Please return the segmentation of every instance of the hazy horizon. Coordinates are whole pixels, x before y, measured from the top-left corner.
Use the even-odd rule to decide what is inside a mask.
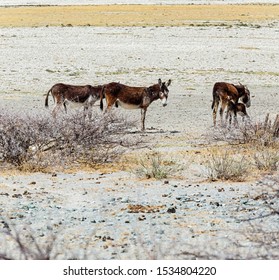
[[[233,4],[262,3],[266,3],[279,4],[277,0],[212,0],[155,0],[1,0],[0,6],[36,5],[92,5],[115,4],[169,4],[167,5],[176,4]]]

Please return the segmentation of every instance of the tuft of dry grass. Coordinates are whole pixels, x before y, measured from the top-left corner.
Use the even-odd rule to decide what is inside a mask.
[[[136,165],[132,172],[133,172],[140,178],[144,178],[148,179],[152,178],[157,179],[163,179],[174,176],[178,172],[180,171],[182,167],[176,162],[175,161],[164,158],[163,157],[161,153],[157,152],[153,152],[149,154],[148,154],[141,158],[136,160],[135,165]]]
[[[279,167],[279,154],[278,150],[272,149],[263,149],[263,150],[256,152],[254,155],[255,167],[256,165],[257,169],[265,171],[277,171]]]
[[[207,170],[208,174],[208,178],[214,181],[215,180],[224,180],[239,181],[243,181],[248,174],[249,168],[249,163],[246,159],[245,157],[237,158],[226,151],[225,153],[220,153],[212,154],[206,165]]]

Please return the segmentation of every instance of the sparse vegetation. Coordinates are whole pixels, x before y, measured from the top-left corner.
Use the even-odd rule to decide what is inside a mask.
[[[13,228],[11,229],[9,224],[7,222],[6,224],[9,230],[5,230],[1,235],[10,242],[10,246],[14,247],[14,250],[5,250],[5,246],[1,246],[0,256],[0,260],[45,260],[56,259],[58,255],[55,248],[56,246],[56,237],[53,235],[47,236],[49,237],[43,241],[39,242],[37,238],[29,231],[29,233],[25,235],[20,233],[19,229]]]
[[[244,157],[237,159],[228,153],[227,152],[223,153],[212,154],[211,157],[207,163],[208,177],[212,180],[218,180],[218,179],[222,180],[243,181],[243,180],[248,173],[249,167],[249,165],[247,161]]]
[[[263,150],[258,152],[254,154],[254,159],[256,167],[260,170],[269,171],[274,171],[278,170],[279,164],[279,154],[277,150],[271,149],[265,149]]]
[[[140,177],[141,178],[145,178],[149,179],[151,178],[160,179],[164,179],[169,177],[173,175],[178,171],[179,171],[179,166],[174,161],[170,160],[164,160],[161,154],[156,152],[154,152],[143,157],[136,162],[137,166],[135,170],[136,175]]]
[[[214,140],[227,142],[226,148],[227,152],[222,152],[222,147],[217,153],[213,151],[207,166],[208,172],[208,177],[213,180],[217,179],[224,180],[242,180],[244,176],[239,175],[244,174],[249,170],[254,173],[256,170],[272,172],[278,170],[279,160],[278,148],[279,146],[279,116],[277,115],[273,121],[267,113],[264,121],[254,122],[248,121],[241,123],[241,121],[237,127],[219,127],[213,131],[213,135],[211,136]],[[239,160],[234,159],[237,156],[232,156],[230,152],[239,152],[241,148],[248,156]],[[238,149],[234,149],[238,146]]]
[[[63,115],[55,120],[48,115],[22,115],[3,113],[0,116],[0,161],[3,164],[10,164],[20,169],[28,169],[34,171],[38,171],[47,167],[52,167],[56,165],[66,166],[69,164],[76,164],[79,162],[88,163],[89,165],[111,161],[117,157],[123,152],[123,148],[138,143],[137,139],[130,139],[123,132],[133,125],[133,124],[120,117],[113,116],[109,114],[105,115],[94,115],[92,121],[83,118],[82,113]]]
[[[279,115],[272,121],[270,117],[268,113],[264,121],[257,122],[251,123],[253,122],[246,122],[240,123],[238,127],[230,128],[232,127],[221,127],[213,131],[214,134],[213,137],[216,140],[226,141],[230,144],[250,144],[258,146],[264,146],[264,147],[277,145],[275,144],[278,143],[279,131]]]

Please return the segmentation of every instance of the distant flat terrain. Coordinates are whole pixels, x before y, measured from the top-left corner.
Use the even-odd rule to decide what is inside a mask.
[[[55,26],[65,25],[80,26],[84,26],[88,25],[93,26],[180,26],[187,25],[202,21],[231,22],[237,21],[244,22],[257,22],[279,20],[279,5],[256,5],[105,5],[83,6],[32,6],[4,7],[0,8],[0,27],[32,27]]]

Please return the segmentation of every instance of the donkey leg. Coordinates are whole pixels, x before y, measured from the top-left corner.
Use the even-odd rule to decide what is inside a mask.
[[[229,126],[231,126],[232,120],[232,113],[230,112],[226,114],[229,114]]]
[[[64,100],[63,104],[65,112],[67,113],[67,111],[66,102]]]
[[[57,117],[57,113],[59,109],[60,109],[62,104],[57,103],[54,108],[53,107],[52,114],[53,118],[56,118]]]
[[[237,112],[234,112],[234,126],[237,127],[238,125],[237,116]]]
[[[113,96],[110,96],[106,95],[106,99],[107,107],[105,110],[105,113],[109,112],[109,110],[110,112],[112,108],[115,103],[116,103],[117,100],[118,99]]]
[[[214,104],[213,107],[214,105],[213,110],[213,122],[215,128],[216,126],[216,122],[217,112],[219,104],[219,101],[215,100]]]
[[[226,125],[228,121],[229,118],[229,125],[231,125],[231,110],[230,112],[229,107],[226,113]]]
[[[89,104],[88,109],[88,117],[90,121],[92,118],[93,105],[94,105],[97,100],[93,100],[95,101],[91,101]]]
[[[224,103],[223,101],[221,104],[220,112],[221,126],[223,126],[223,115],[226,105],[225,101]]]
[[[85,106],[84,104],[83,115],[83,119],[85,122],[86,116],[87,116],[89,111],[89,107],[87,103]]]
[[[141,130],[144,131],[145,129],[145,119],[147,108],[143,108],[142,110],[141,108]]]
[[[93,104],[91,104],[88,108],[87,113],[88,111],[88,117],[90,121],[92,118],[92,110]]]

